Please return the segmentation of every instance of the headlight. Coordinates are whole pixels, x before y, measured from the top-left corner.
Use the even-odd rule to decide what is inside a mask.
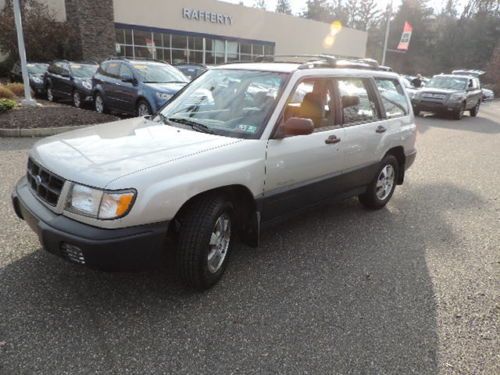
[[[34,81],[33,82],[40,84],[44,82],[43,81],[41,77],[34,76],[30,78]]]
[[[466,98],[465,97],[463,94],[459,93],[454,93],[456,94],[451,94],[450,98],[448,99],[451,101],[460,101]]]
[[[91,90],[92,89],[92,85],[91,81],[82,81],[82,86],[88,90]]]
[[[136,193],[134,190],[112,191],[106,191],[77,184],[73,185],[67,200],[66,209],[71,212],[99,219],[115,219],[125,216],[130,210],[134,202]]]
[[[158,99],[165,100],[169,100],[173,95],[165,93],[157,92],[156,95]]]

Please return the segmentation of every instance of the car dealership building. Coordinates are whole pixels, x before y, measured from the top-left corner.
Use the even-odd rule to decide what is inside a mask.
[[[326,53],[347,57],[365,57],[367,32],[342,27],[338,24],[330,24],[214,0],[38,0],[46,3],[60,21],[68,21],[76,28],[78,39],[78,47],[84,59],[99,59],[114,55],[131,57],[152,58],[177,63],[184,62],[214,64],[236,61],[249,61],[260,55],[289,54],[309,54]],[[1,5],[6,0],[0,0]]]

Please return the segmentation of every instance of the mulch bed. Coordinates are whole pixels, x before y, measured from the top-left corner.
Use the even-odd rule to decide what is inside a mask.
[[[20,129],[47,128],[74,126],[90,125],[120,120],[116,116],[104,114],[100,114],[91,110],[80,109],[67,105],[43,103],[43,106],[34,108],[30,107],[19,107],[1,114],[0,115],[0,129]]]

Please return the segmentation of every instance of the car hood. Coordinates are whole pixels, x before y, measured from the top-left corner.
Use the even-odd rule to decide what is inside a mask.
[[[460,90],[449,89],[431,88],[424,88],[419,90],[422,93],[437,93],[449,95],[450,94],[459,92],[461,93],[464,91]]]
[[[31,150],[30,155],[35,161],[54,173],[66,179],[97,187],[104,188],[113,180],[135,172],[163,164],[186,158],[242,141],[241,139],[225,137],[172,127],[143,118],[135,118],[106,124],[103,124],[50,137],[38,142]]]
[[[187,83],[175,82],[171,82],[169,83],[145,83],[145,85],[159,91],[170,93],[175,93],[184,87]]]

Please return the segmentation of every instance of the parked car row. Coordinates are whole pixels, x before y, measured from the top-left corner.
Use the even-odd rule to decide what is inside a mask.
[[[115,112],[140,116],[156,113],[165,103],[191,80],[197,77],[207,69],[205,65],[193,64],[175,66],[162,62],[146,60],[134,60],[123,58],[112,58],[99,63],[88,61],[78,62],[63,60],[54,61],[50,64],[40,63],[28,63],[28,71],[30,79],[30,85],[37,96],[46,96],[49,101],[71,101],[74,106],[79,108],[83,106],[93,107],[98,113]],[[22,81],[21,67],[17,63],[12,70],[10,75],[11,81]]]

